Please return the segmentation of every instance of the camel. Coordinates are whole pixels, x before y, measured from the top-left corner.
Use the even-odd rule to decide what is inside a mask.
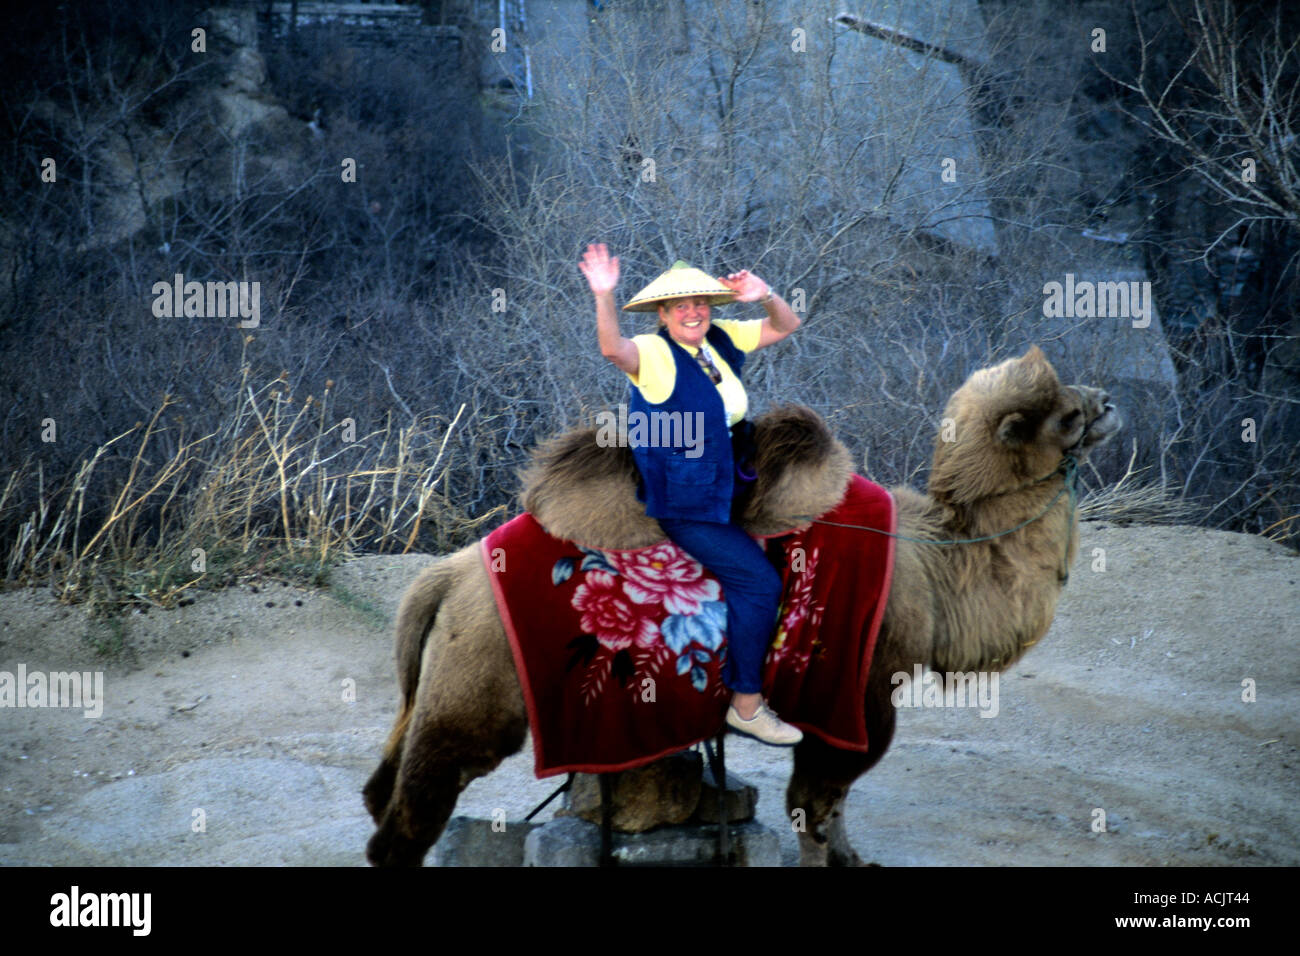
[[[926,495],[906,487],[890,488],[899,512],[895,567],[864,701],[870,748],[867,753],[835,749],[810,734],[796,747],[786,809],[804,811],[805,827],[799,835],[801,865],[862,865],[844,830],[843,805],[851,784],[882,758],[896,728],[890,676],[921,664],[939,672],[1005,670],[1046,634],[1077,549],[1077,519],[1071,494],[1065,494],[1067,454],[1078,463],[1120,428],[1120,417],[1101,389],[1064,385],[1036,345],[1024,355],[976,372],[953,394],[944,412]],[[366,850],[375,865],[418,865],[441,834],[463,787],[523,747],[527,726],[525,703],[477,543],[432,564],[411,584],[398,609],[396,651],[401,700],[399,713],[379,766],[363,790],[366,804],[378,827]],[[637,548],[664,539],[635,498],[635,464],[626,448],[601,448],[591,428],[568,433],[539,447],[524,478],[523,506],[553,535],[603,548]],[[785,406],[757,420],[758,479],[741,521],[753,534],[774,534],[803,525],[836,505],[852,470],[848,452],[808,409]]]

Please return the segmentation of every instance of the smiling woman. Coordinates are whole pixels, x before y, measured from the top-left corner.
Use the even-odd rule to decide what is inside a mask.
[[[747,397],[740,376],[746,354],[782,340],[797,328],[801,321],[761,278],[745,270],[717,279],[680,261],[644,288],[623,308],[627,311],[659,313],[659,332],[626,338],[619,331],[613,296],[619,278],[619,264],[601,243],[589,246],[580,265],[596,300],[598,336],[602,354],[625,373],[630,380],[629,418],[681,414],[704,422],[691,447],[629,439],[641,478],[638,496],[674,543],[714,574],[722,584],[727,611],[728,652],[722,680],[734,693],[726,718],[730,729],[773,745],[791,746],[803,739],[800,730],[784,722],[767,707],[761,696],[761,667],[773,634],[781,587],[781,579],[758,544],[731,519],[753,473],[749,469],[753,454]],[[712,308],[735,302],[761,302],[767,314],[762,320],[712,320]]]

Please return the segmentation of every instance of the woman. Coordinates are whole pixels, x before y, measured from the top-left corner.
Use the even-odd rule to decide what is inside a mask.
[[[721,678],[734,693],[725,719],[731,729],[775,746],[793,746],[803,735],[771,711],[761,697],[761,668],[773,634],[782,582],[759,545],[730,518],[739,475],[732,448],[732,433],[746,426],[747,396],[738,376],[747,353],[780,342],[798,327],[801,320],[763,280],[745,270],[717,280],[679,261],[624,306],[627,311],[657,311],[662,325],[657,333],[624,338],[619,331],[613,295],[619,276],[619,261],[601,244],[589,245],[580,265],[595,298],[599,344],[603,355],[630,377],[629,414],[659,412],[690,414],[703,423],[703,441],[688,448],[663,448],[654,443],[632,447],[642,479],[647,514],[657,520],[669,538],[716,576],[722,586],[727,608],[728,654]],[[735,302],[761,302],[768,316],[760,321],[711,320],[711,307]]]

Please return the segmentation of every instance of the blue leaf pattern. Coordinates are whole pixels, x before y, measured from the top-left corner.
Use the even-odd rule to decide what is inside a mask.
[[[582,559],[581,568],[584,572],[594,570],[602,571],[612,574],[618,574],[617,569],[603,552],[594,549],[584,548],[579,549],[587,556]]]
[[[701,611],[698,616],[703,619],[708,628],[707,633],[707,638],[699,641],[700,644],[716,652],[722,645],[724,640],[727,621],[726,603],[722,601],[701,602]]]
[[[552,581],[553,585],[557,586],[569,579],[573,573],[576,559],[571,557],[563,557],[557,560],[552,570]]]
[[[707,676],[705,670],[697,664],[691,667],[691,679],[692,685],[696,691],[702,692],[706,689],[707,683]]]
[[[661,632],[670,649],[679,654],[685,652],[692,642],[705,643],[700,639],[706,637],[706,629],[699,624],[697,615],[672,615],[664,619],[661,625]]]

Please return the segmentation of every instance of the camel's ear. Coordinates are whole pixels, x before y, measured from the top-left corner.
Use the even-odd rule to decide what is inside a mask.
[[[999,441],[1010,447],[1018,447],[1032,440],[1036,427],[1023,413],[1014,412],[1003,416],[997,430],[997,437]]]
[[[1039,346],[1033,344],[1021,358],[1021,362],[1028,364],[1041,363],[1046,363],[1046,357]]]

